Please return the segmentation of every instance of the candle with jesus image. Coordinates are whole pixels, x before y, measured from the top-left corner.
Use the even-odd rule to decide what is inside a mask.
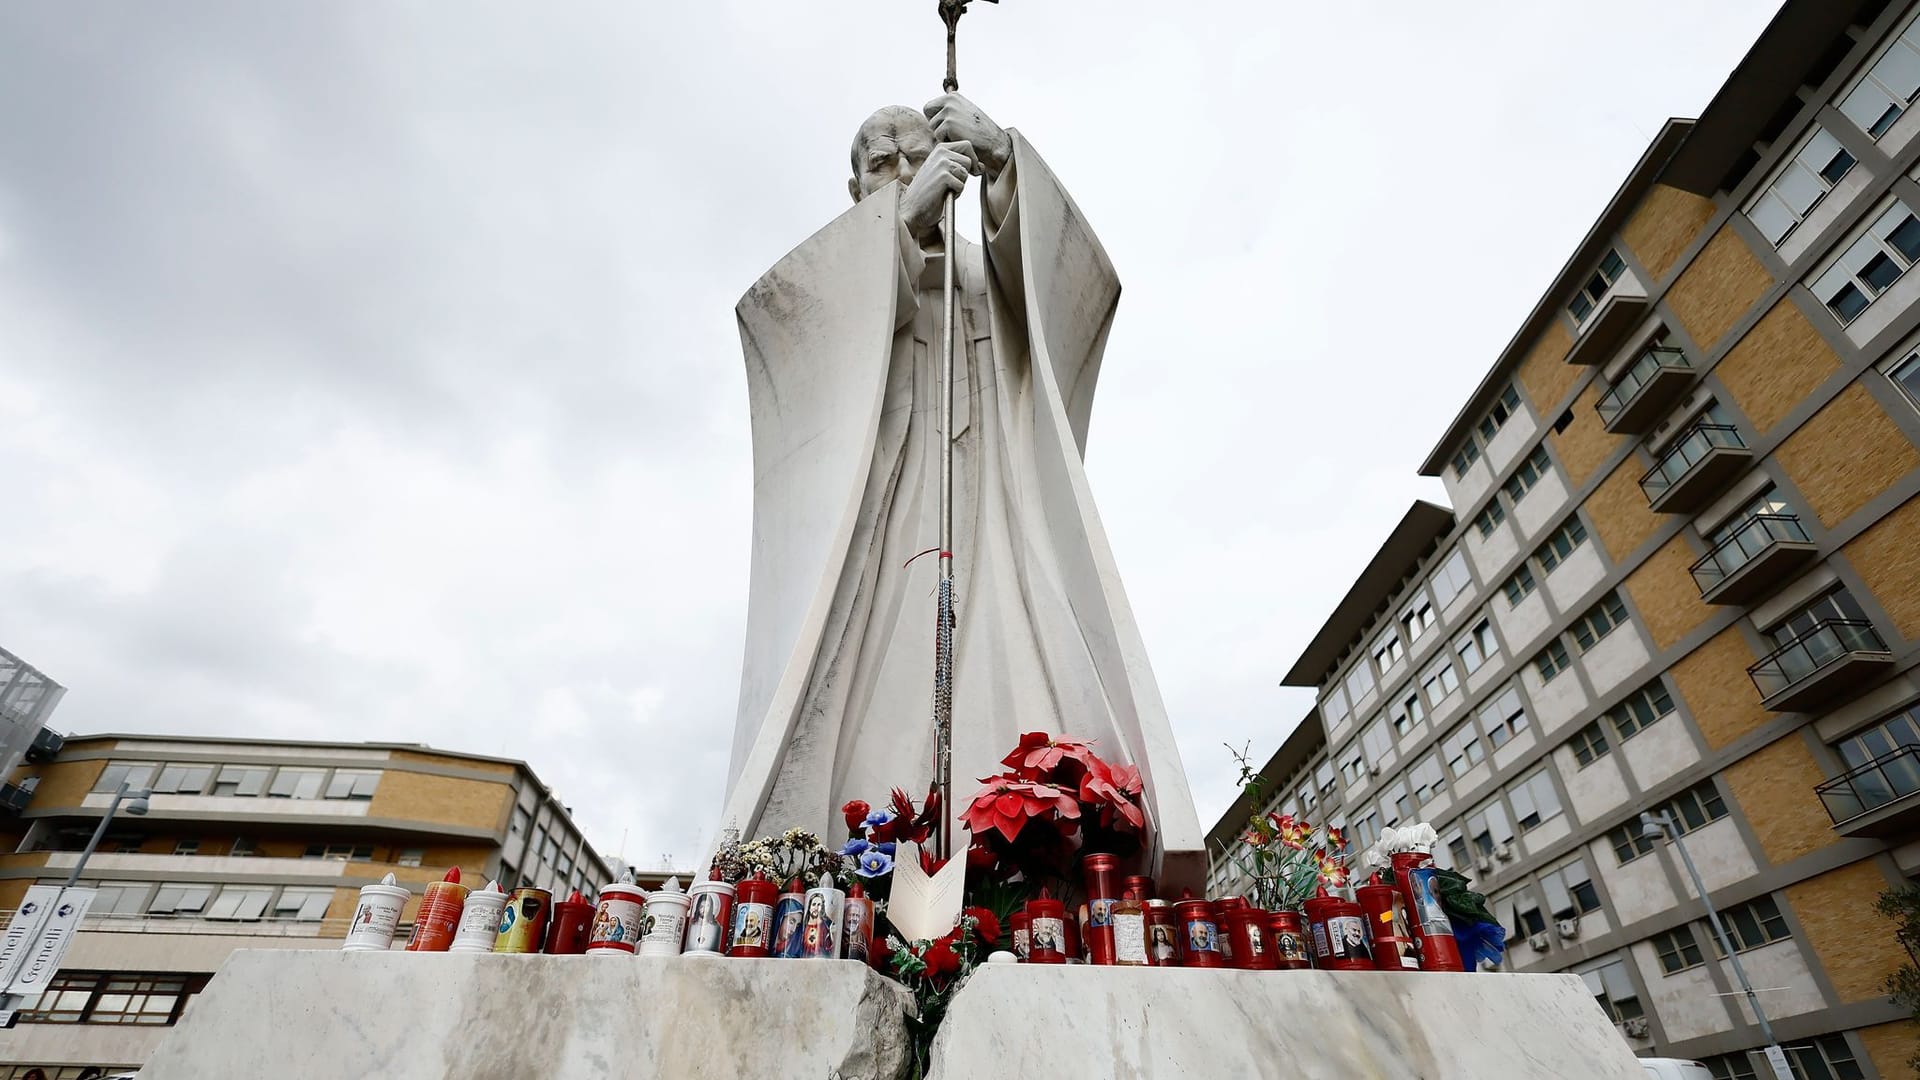
[[[823,874],[819,885],[806,893],[802,924],[800,954],[803,958],[822,959],[838,959],[841,940],[840,925],[841,917],[846,905],[846,894],[838,888],[831,874]]]

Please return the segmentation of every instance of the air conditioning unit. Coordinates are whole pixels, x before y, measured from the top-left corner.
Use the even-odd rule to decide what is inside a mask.
[[[0,786],[0,811],[16,815],[24,811],[30,802],[32,791],[10,783]]]
[[[42,763],[55,757],[64,746],[64,738],[55,731],[43,727],[37,732],[33,741],[25,753],[25,760],[29,763]]]
[[[1492,872],[1493,867],[1492,860],[1484,854],[1476,856],[1475,861],[1475,865],[1480,872],[1484,873]]]
[[[1502,861],[1512,861],[1515,857],[1515,852],[1513,846],[1510,842],[1502,842],[1495,850],[1496,856]]]
[[[1374,762],[1367,762],[1367,771],[1368,775],[1377,777],[1380,773],[1380,766]]]
[[[1529,946],[1536,952],[1546,952],[1550,945],[1550,938],[1546,932],[1542,931],[1531,935],[1528,939]]]
[[[1648,1021],[1643,1016],[1626,1019],[1622,1024],[1622,1028],[1627,1037],[1634,1039],[1646,1039],[1649,1035],[1649,1028]]]
[[[1563,918],[1557,920],[1557,931],[1560,938],[1564,940],[1575,940],[1579,935],[1579,920],[1575,918]]]

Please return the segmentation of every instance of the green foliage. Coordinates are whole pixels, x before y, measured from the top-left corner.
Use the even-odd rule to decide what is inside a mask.
[[[1884,987],[1895,1003],[1910,1013],[1916,1021],[1920,1021],[1920,886],[1909,884],[1886,890],[1876,899],[1875,909],[1883,917],[1895,924],[1895,940],[1907,951],[1908,959],[1887,980]],[[1908,1066],[1920,1076],[1920,1051],[1908,1058]]]

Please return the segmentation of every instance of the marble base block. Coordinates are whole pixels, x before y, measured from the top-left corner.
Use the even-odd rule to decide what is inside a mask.
[[[1645,1080],[1632,1051],[1576,975],[1549,975],[1290,972],[1257,972],[986,965],[954,997],[933,1049],[931,1080],[991,1077],[1157,1080],[1274,1077],[1338,1080],[1515,1080]]]
[[[912,1054],[904,1020],[913,1003],[908,992],[855,961],[747,960],[686,957],[667,958],[244,951],[233,954],[140,1074],[143,1080],[220,1080],[380,1078],[386,1080],[524,1080],[556,1078],[661,1078],[891,1080],[906,1073]]]

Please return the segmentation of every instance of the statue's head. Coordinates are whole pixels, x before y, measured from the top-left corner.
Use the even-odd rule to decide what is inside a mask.
[[[909,185],[918,169],[937,144],[931,126],[924,112],[907,106],[891,106],[878,110],[861,125],[853,141],[851,160],[853,175],[849,182],[850,195],[857,202],[895,180]]]

